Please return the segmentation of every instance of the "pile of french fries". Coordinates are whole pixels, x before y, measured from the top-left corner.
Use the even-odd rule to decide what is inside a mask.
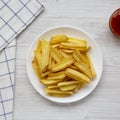
[[[34,52],[34,58],[32,62],[33,67],[35,71],[38,76],[40,81],[45,87],[44,91],[50,95],[53,96],[59,97],[63,97],[71,95],[76,92],[86,84],[87,84],[93,79],[96,77],[96,73],[93,65],[89,56],[87,52],[89,51],[91,47],[87,45],[87,42],[88,41],[75,38],[72,38],[65,35],[55,35],[57,36],[52,36],[49,41],[47,41],[44,39],[40,39],[37,44],[37,46]]]

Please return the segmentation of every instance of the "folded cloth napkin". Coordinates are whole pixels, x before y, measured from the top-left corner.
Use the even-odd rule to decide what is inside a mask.
[[[14,86],[15,80],[14,82],[15,66],[15,57],[16,41],[15,37],[31,23],[35,18],[44,8],[44,6],[38,1],[40,0],[0,0],[0,120],[12,120],[13,113],[13,109],[14,91]]]

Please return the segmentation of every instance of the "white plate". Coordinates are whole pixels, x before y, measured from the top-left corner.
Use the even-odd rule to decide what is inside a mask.
[[[94,39],[88,34],[82,30],[78,28],[69,26],[58,26],[60,27],[55,27],[48,30],[39,35],[34,41],[31,46],[29,51],[28,52],[26,64],[27,69],[27,73],[30,81],[33,86],[39,94],[48,99],[55,102],[64,103],[68,103],[77,101],[82,99],[88,95],[94,90],[98,83],[100,79],[102,72],[103,66],[103,62],[102,55],[100,49]],[[80,90],[76,93],[70,96],[62,98],[57,97],[53,97],[48,95],[43,91],[44,87],[39,81],[37,75],[35,73],[31,63],[32,63],[34,53],[33,52],[35,48],[39,38],[46,38],[44,39],[49,40],[51,36],[55,35],[58,34],[64,34],[73,37],[86,39],[88,44],[90,45],[92,49],[90,50],[89,54],[91,58],[97,74],[96,78],[87,85],[85,86]]]

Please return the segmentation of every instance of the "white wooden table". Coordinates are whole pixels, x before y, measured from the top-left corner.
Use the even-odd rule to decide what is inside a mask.
[[[108,22],[109,18],[113,11],[120,7],[120,0],[41,0],[45,7],[46,8],[43,13],[39,16],[37,18],[17,39],[17,50],[16,73],[16,80],[15,95],[14,116],[14,120],[120,120],[120,39],[116,38],[110,31]],[[56,104],[45,99],[36,92],[28,80],[26,72],[26,57],[29,47],[38,34],[51,27],[57,26],[58,25],[71,25],[79,27],[83,29],[92,35],[95,39],[99,45],[101,47],[104,59],[104,65],[103,74],[100,82],[94,92],[84,99],[75,103],[71,104],[65,105]]]

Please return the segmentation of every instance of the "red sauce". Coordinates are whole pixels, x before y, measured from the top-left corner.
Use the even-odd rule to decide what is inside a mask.
[[[111,31],[117,36],[120,37],[120,9],[117,10],[111,15],[109,24],[110,26]]]

